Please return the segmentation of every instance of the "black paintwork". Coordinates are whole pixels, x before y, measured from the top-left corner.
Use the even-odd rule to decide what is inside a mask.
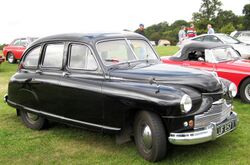
[[[10,80],[8,91],[8,103],[13,106],[19,109],[35,112],[48,118],[100,131],[107,131],[118,132],[125,126],[127,122],[133,122],[133,118],[138,110],[146,110],[154,112],[161,116],[168,131],[172,131],[176,132],[191,129],[183,127],[183,122],[194,118],[194,115],[206,111],[217,98],[212,95],[218,95],[222,98],[222,88],[221,84],[211,73],[203,71],[173,65],[161,64],[160,60],[154,63],[146,63],[137,66],[120,69],[119,68],[113,69],[105,66],[101,61],[95,46],[97,42],[104,40],[127,39],[140,39],[149,42],[146,38],[140,35],[132,33],[108,33],[104,34],[68,34],[51,36],[36,40],[26,51],[21,62],[20,66],[24,60],[27,53],[38,45],[45,45],[46,43],[61,42],[65,42],[64,66],[59,70],[43,69],[40,64],[36,69],[20,69]],[[99,65],[98,69],[94,71],[74,70],[67,67],[68,52],[67,50],[69,43],[83,43],[89,46],[92,50]],[[184,94],[188,94],[192,98],[193,104],[192,110],[187,114],[182,114],[180,110],[180,100]],[[212,96],[203,96],[206,93]]]

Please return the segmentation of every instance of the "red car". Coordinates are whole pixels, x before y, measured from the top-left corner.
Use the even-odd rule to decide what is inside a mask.
[[[27,37],[29,38],[18,38],[13,41],[8,45],[3,48],[3,53],[5,57],[6,60],[10,63],[16,63],[17,60],[21,59],[23,53],[26,48],[26,46],[27,46],[32,42],[38,38],[33,38]]]
[[[211,43],[191,43],[186,45],[179,51],[175,55],[168,57],[163,57],[162,60],[165,63],[177,65],[181,65],[186,67],[190,67],[194,68],[203,69],[216,72],[218,76],[229,80],[235,83],[237,87],[239,95],[244,102],[250,103],[250,60],[245,60],[241,58],[235,49],[228,45],[219,44]]]

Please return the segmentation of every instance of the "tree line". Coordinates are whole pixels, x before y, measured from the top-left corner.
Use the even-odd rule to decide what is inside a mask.
[[[198,12],[194,12],[192,16],[192,21],[188,22],[184,20],[176,20],[174,23],[170,24],[167,22],[163,22],[150,26],[145,29],[145,36],[151,40],[158,42],[160,39],[166,39],[170,41],[174,45],[179,41],[177,36],[181,26],[190,26],[190,23],[194,23],[198,35],[200,34],[207,33],[207,24],[211,24],[216,32],[228,34],[236,30],[240,31],[241,30],[250,30],[250,4],[246,4],[243,9],[242,12],[243,15],[239,16],[234,14],[232,10],[222,10],[222,2],[219,0],[202,0],[200,8]]]

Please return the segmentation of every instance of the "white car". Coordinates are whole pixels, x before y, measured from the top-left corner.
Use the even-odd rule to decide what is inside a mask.
[[[181,45],[178,46],[182,47],[184,45],[193,41],[203,42],[214,42],[221,43],[225,44],[230,45],[240,54],[242,58],[247,59],[249,59],[250,57],[250,45],[246,44],[247,43],[242,43],[242,42],[226,34],[218,33],[214,33],[216,34],[205,34],[194,37],[183,41]]]
[[[250,44],[250,31],[235,31],[231,33],[230,36],[231,36],[238,39],[240,41],[244,43]]]

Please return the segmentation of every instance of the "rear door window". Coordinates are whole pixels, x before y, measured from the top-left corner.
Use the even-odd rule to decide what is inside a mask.
[[[45,48],[45,50],[43,64],[42,66],[48,68],[60,68],[58,69],[62,68],[63,57],[64,49],[64,44],[48,44]]]
[[[42,46],[37,46],[39,47],[34,48],[30,51],[28,53],[25,57],[24,62],[23,64],[24,68],[37,68],[38,63],[40,55],[41,47]]]
[[[92,70],[96,70],[97,68],[97,64],[93,55],[92,52],[88,46],[84,45],[76,44],[72,44],[70,47],[70,55],[69,64],[69,68],[75,69]]]

